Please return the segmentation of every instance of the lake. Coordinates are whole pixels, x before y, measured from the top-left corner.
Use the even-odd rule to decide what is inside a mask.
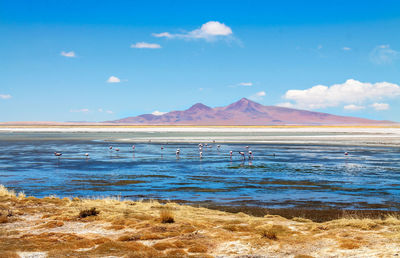
[[[61,197],[101,197],[116,196],[133,199],[157,199],[181,201],[188,203],[214,203],[228,205],[251,205],[272,208],[323,208],[400,210],[400,153],[398,147],[357,146],[351,145],[296,144],[234,143],[219,142],[218,135],[209,135],[217,140],[214,144],[212,140],[204,142],[213,147],[203,148],[203,159],[199,157],[198,142],[184,142],[180,143],[152,141],[157,135],[141,133],[14,133],[2,132],[0,136],[0,184],[16,191],[24,191],[26,195],[40,197],[54,195]],[[238,151],[247,152],[246,144],[254,155],[254,160],[243,160]],[[54,152],[63,152],[60,159],[54,156]],[[181,149],[179,157],[175,155],[177,148]],[[122,142],[117,140],[128,138],[132,140]],[[84,153],[89,153],[89,158],[84,157]],[[229,151],[233,151],[233,155],[230,159]],[[135,143],[135,137],[142,139]],[[133,152],[132,143],[136,148]],[[349,155],[343,155],[347,151]]]

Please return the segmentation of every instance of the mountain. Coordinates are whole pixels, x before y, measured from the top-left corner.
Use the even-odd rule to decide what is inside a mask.
[[[114,123],[118,124],[122,123],[131,124],[154,125],[344,125],[389,124],[394,122],[386,121],[382,121],[353,117],[332,115],[325,113],[294,109],[275,106],[265,106],[245,98],[243,98],[238,101],[227,106],[212,108],[200,103],[195,104],[188,109],[183,111],[174,111],[166,113],[162,115],[145,114],[134,117],[129,117],[112,121],[107,121],[107,123]]]

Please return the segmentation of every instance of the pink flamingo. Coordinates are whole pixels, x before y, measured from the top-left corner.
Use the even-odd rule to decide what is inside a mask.
[[[249,153],[249,159],[253,159],[254,157],[252,151],[247,152]]]
[[[59,158],[60,158],[60,157],[62,154],[63,153],[54,152],[54,155]]]
[[[113,147],[111,146],[109,146],[109,148],[111,151]]]
[[[135,151],[135,145],[132,146],[133,151]]]
[[[233,152],[231,150],[229,153],[231,158],[232,158],[232,156]]]
[[[241,154],[244,161],[245,159],[245,153],[243,152],[239,152],[240,156]]]
[[[350,154],[347,152],[344,153],[345,157],[346,156]]]
[[[118,148],[113,149],[118,152],[120,149]]]

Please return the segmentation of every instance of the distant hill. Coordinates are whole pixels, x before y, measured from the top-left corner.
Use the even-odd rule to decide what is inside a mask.
[[[382,121],[353,117],[332,115],[326,113],[316,112],[273,106],[265,106],[245,98],[243,98],[238,101],[227,106],[212,108],[200,103],[195,104],[188,109],[183,111],[173,111],[160,115],[146,114],[133,117],[129,117],[112,121],[108,121],[105,123],[124,124],[157,125],[365,125],[394,124],[390,121]]]

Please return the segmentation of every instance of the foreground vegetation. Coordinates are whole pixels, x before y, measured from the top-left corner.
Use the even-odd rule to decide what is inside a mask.
[[[390,256],[400,255],[400,218],[396,215],[389,215],[381,219],[349,217],[319,223],[300,217],[289,219],[276,215],[267,215],[263,217],[256,217],[241,213],[231,213],[170,203],[121,201],[116,199],[75,199],[50,197],[43,198],[27,197],[21,193],[17,195],[0,185],[0,257],[21,257],[34,254],[38,257],[102,257],[106,256],[127,257],[201,257],[253,255],[271,257],[319,257],[342,256]]]

